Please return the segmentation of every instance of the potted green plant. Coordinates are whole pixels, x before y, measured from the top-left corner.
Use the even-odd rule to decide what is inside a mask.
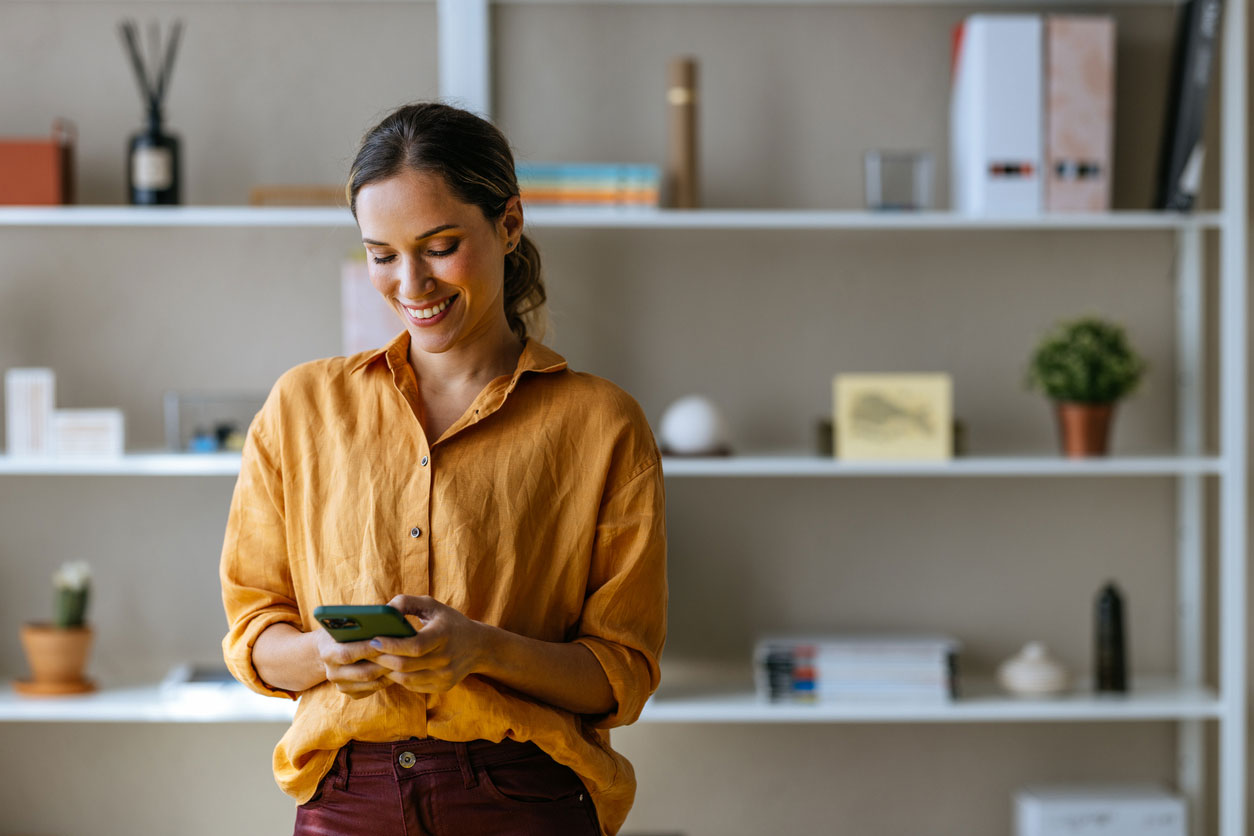
[[[86,612],[90,594],[90,569],[86,562],[69,562],[62,565],[53,575],[55,618],[53,622],[28,622],[21,627],[21,639],[32,675],[30,680],[19,680],[14,686],[20,693],[38,696],[84,693],[94,690],[94,685],[83,676],[93,636],[92,629],[86,623]]]
[[[1028,386],[1041,390],[1054,402],[1062,447],[1068,457],[1102,456],[1107,452],[1115,404],[1135,390],[1144,375],[1145,362],[1131,346],[1122,327],[1097,317],[1090,316],[1062,322],[1041,340],[1032,356],[1028,372]]]

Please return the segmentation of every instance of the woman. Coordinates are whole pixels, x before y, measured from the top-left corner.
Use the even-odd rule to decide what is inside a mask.
[[[396,110],[365,136],[352,169],[347,195],[366,247],[371,281],[406,329],[383,349],[303,364],[281,376],[249,431],[227,527],[220,572],[229,627],[223,654],[237,679],[264,694],[300,700],[294,721],[274,752],[275,780],[299,802],[295,834],[614,834],[631,806],[636,784],[630,764],[610,748],[608,729],[633,722],[658,683],[666,604],[664,502],[659,453],[638,404],[611,383],[569,369],[562,358],[529,336],[527,318],[545,299],[538,251],[527,238],[509,144],[494,126],[468,113],[438,104],[417,104]],[[337,644],[311,617],[317,605],[386,603],[404,612],[420,631],[413,638]]]

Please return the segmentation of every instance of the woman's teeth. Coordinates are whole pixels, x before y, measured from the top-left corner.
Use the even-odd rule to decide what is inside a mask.
[[[433,308],[429,308],[419,309],[407,307],[407,309],[415,319],[428,319],[444,311],[456,297],[454,296],[446,299]]]

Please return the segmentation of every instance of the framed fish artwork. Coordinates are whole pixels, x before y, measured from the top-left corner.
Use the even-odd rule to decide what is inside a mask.
[[[848,460],[947,460],[953,457],[953,378],[947,374],[840,374],[834,378],[834,450],[837,458]]]

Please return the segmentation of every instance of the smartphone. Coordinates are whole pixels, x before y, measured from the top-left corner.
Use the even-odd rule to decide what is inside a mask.
[[[416,631],[398,610],[388,605],[366,606],[319,606],[314,611],[314,618],[339,642],[351,642],[368,640],[377,637],[408,637],[416,635]]]

